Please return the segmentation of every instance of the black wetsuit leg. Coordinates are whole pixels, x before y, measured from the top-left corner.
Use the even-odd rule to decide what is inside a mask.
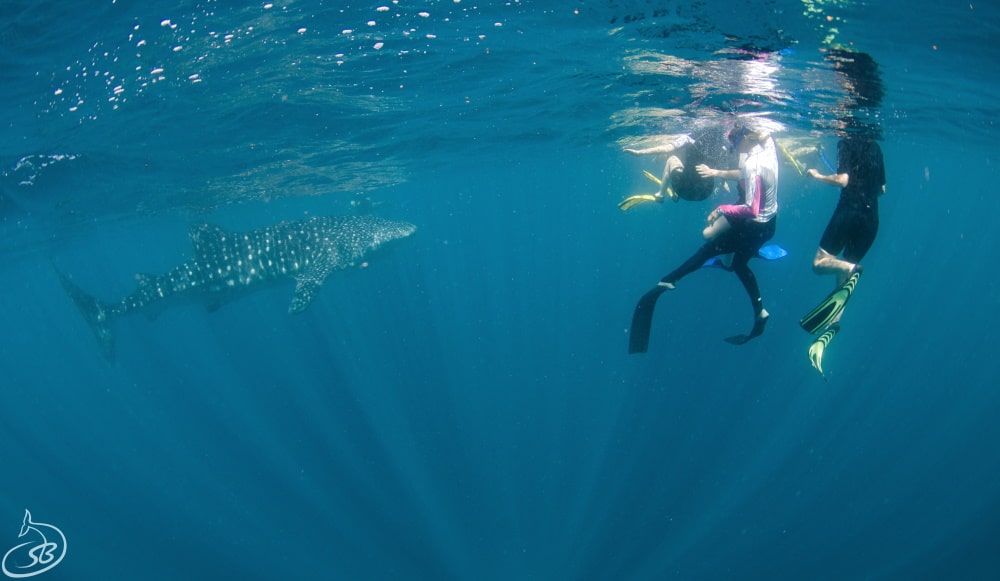
[[[763,309],[762,296],[755,276],[748,264],[750,256],[748,256],[743,252],[739,252],[734,255],[732,266],[733,271],[741,282],[750,298],[754,310],[755,318]]]
[[[699,269],[709,259],[720,254],[735,253],[732,268],[747,292],[754,310],[754,324],[751,333],[727,338],[726,341],[735,344],[742,344],[763,333],[768,317],[761,317],[763,310],[763,301],[757,280],[749,265],[749,260],[757,254],[764,243],[772,238],[776,229],[776,219],[772,218],[769,222],[765,223],[744,220],[733,223],[730,230],[722,234],[712,241],[707,242],[679,267],[660,280],[666,283],[674,284],[686,275]]]
[[[689,274],[701,268],[708,259],[736,251],[736,237],[733,228],[712,240],[705,243],[688,259],[677,268],[661,279],[660,281],[673,284]]]
[[[726,338],[727,342],[738,345],[743,344],[760,335],[764,332],[768,317],[763,316],[764,311],[762,298],[757,280],[749,265],[749,260],[758,253],[761,246],[774,235],[776,223],[773,219],[767,223],[748,222],[742,223],[741,236],[742,245],[734,254],[733,270],[743,285],[750,299],[754,313],[754,323],[750,333]]]
[[[879,220],[877,207],[862,207],[857,204],[846,202],[839,202],[820,240],[820,248],[832,255],[836,256],[843,252],[844,259],[855,264],[861,261],[874,242],[878,230]]]
[[[756,277],[749,267],[749,260],[756,256],[762,245],[773,237],[776,229],[776,218],[768,222],[764,223],[749,221],[740,224],[739,233],[740,242],[739,247],[735,252],[732,267],[734,272],[744,287],[751,301],[756,318],[763,310],[762,297]]]
[[[770,240],[774,236],[776,219],[773,219],[766,223],[742,220],[733,222],[730,229],[705,244],[680,266],[662,278],[662,282],[675,283],[689,274],[701,268],[710,258],[724,254],[734,253],[734,271],[741,260],[744,274],[737,273],[742,282],[746,277],[745,288],[748,284],[757,285],[747,264],[750,258],[754,257],[766,241]]]
[[[844,250],[844,258],[848,261],[856,264],[860,262],[871,248],[877,235],[879,224],[879,218],[877,208],[856,209],[855,211],[851,233]]]

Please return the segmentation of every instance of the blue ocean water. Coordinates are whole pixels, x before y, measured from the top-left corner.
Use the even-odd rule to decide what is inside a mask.
[[[520,1],[256,2],[102,0],[83,4],[35,0],[0,3],[0,68],[6,100],[0,112],[0,281],[0,375],[0,550],[17,546],[25,510],[66,534],[65,557],[45,579],[1000,579],[1000,398],[992,333],[997,325],[999,240],[989,218],[997,213],[1000,9],[994,3],[802,0],[542,2]],[[830,290],[831,280],[811,273],[812,257],[838,193],[782,164],[777,241],[791,253],[781,261],[753,263],[772,319],[764,336],[738,348],[721,341],[751,325],[747,300],[735,277],[716,269],[695,273],[659,302],[648,354],[627,355],[628,327],[636,299],[699,246],[703,217],[722,199],[617,209],[622,197],[653,190],[641,171],[661,172],[662,159],[625,155],[622,148],[649,138],[752,117],[791,143],[836,151],[836,128],[846,114],[880,129],[887,170],[879,236],[826,361],[826,381],[810,367],[798,318]],[[62,272],[102,301],[117,301],[136,287],[136,273],[162,273],[192,257],[187,228],[203,221],[240,231],[313,215],[370,213],[417,224],[417,233],[368,258],[367,267],[335,272],[305,314],[287,315],[294,284],[272,287],[211,311],[197,304],[115,321],[116,357],[109,363],[55,273]],[[876,106],[858,108],[825,53],[833,45],[872,55],[884,96]],[[802,163],[827,172],[818,154],[803,154]]]

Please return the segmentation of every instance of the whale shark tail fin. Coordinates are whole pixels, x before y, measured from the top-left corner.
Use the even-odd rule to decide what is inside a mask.
[[[110,326],[111,312],[110,307],[91,296],[81,289],[67,276],[57,270],[56,272],[64,289],[72,299],[98,341],[102,353],[107,360],[113,363],[115,338]]]

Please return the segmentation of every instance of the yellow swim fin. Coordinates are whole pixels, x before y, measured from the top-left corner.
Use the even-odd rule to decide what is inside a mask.
[[[775,141],[779,149],[783,155],[793,166],[799,174],[800,176],[804,175],[804,168],[796,158],[779,142]]]
[[[645,177],[654,183],[658,186],[662,188],[663,186],[662,180],[650,172],[645,170],[643,172]],[[666,195],[676,202],[679,201],[679,197],[672,189],[669,185],[665,189]]]
[[[619,207],[622,211],[626,211],[637,205],[652,202],[659,202],[663,199],[650,194],[645,194],[643,195],[634,195],[627,198],[619,203]]]

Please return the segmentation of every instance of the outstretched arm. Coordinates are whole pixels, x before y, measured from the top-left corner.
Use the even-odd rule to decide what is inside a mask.
[[[694,143],[694,140],[688,135],[684,134],[679,136],[670,142],[665,144],[648,148],[639,149],[629,148],[624,149],[625,152],[636,155],[657,154],[669,154],[689,144]]]
[[[849,180],[849,174],[834,174],[826,175],[820,174],[816,169],[809,169],[807,173],[812,178],[823,183],[836,186],[843,188],[847,187]]]
[[[711,168],[703,163],[694,167],[701,178],[713,178],[730,179],[735,180],[740,178],[740,169],[728,170],[719,170]]]

